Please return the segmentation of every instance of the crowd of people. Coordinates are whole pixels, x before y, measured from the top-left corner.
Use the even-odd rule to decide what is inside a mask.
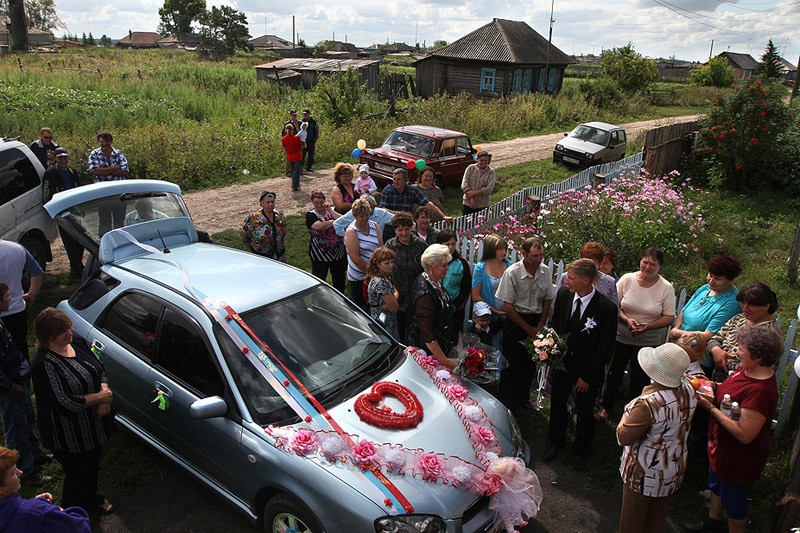
[[[336,164],[330,197],[318,189],[308,195],[313,208],[306,213],[312,274],[330,283],[376,320],[398,341],[423,348],[449,370],[457,366],[451,351],[465,329],[502,353],[508,363],[494,391],[510,410],[532,409],[530,398],[537,367],[521,341],[554,332],[568,343],[562,367],[550,369],[551,408],[544,461],[553,461],[566,446],[571,404],[577,426],[572,447],[572,467],[581,471],[591,456],[596,419],[617,421],[617,441],[623,448],[620,467],[623,489],[620,532],[655,532],[663,530],[669,498],[678,490],[690,461],[708,462],[709,516],[685,526],[688,531],[744,531],[748,517],[747,488],[759,477],[770,451],[770,425],[779,398],[773,369],[784,348],[774,317],[779,301],[766,284],[754,281],[739,292],[734,283],[743,270],[735,256],[716,256],[708,262],[708,278],[677,314],[674,286],[661,275],[666,256],[656,247],[642,251],[637,270],[618,276],[616,255],[598,242],[587,242],[555,283],[544,261],[544,243],[534,236],[521,243],[521,260],[511,263],[508,241],[492,233],[482,238],[482,255],[473,268],[457,251],[458,236],[451,228],[434,229],[434,221],[450,221],[432,168],[419,169],[419,183],[411,185],[406,169],[396,169],[391,183],[379,191],[367,165]],[[100,454],[113,429],[112,394],[102,364],[83,339],[73,336],[70,320],[63,312],[48,307],[34,319],[38,350],[31,362],[27,346],[27,308],[36,299],[44,272],[20,245],[0,239],[0,409],[7,448],[0,449],[0,530],[9,521],[44,520],[49,531],[88,531],[89,513],[111,514],[115,507],[97,491]],[[241,238],[251,252],[286,263],[287,224],[274,192],[262,192],[258,209],[242,223]],[[301,123],[293,110],[284,126],[282,139],[293,190],[298,190],[301,168],[311,171],[319,128],[306,109]],[[46,168],[43,197],[81,185],[79,176],[69,166],[69,153],[53,141],[53,131],[44,127],[30,148]],[[489,206],[496,179],[489,154],[481,151],[462,176],[463,214],[471,214]],[[126,156],[112,146],[112,134],[102,130],[97,137],[99,147],[89,156],[89,169],[96,182],[128,178]],[[19,497],[20,484],[45,485],[53,479],[38,472],[37,466],[56,460],[64,471],[62,506],[55,505],[47,492],[28,501]],[[83,268],[83,248],[62,232],[72,272],[79,276]],[[711,394],[699,394],[687,379],[693,375],[710,383]],[[121,226],[123,213],[106,212],[108,228]],[[19,280],[24,271],[30,278],[30,288],[24,293]],[[629,376],[629,389],[620,391],[626,368]],[[36,393],[37,417],[31,399],[30,380]],[[701,454],[691,455],[691,447],[702,447]],[[739,405],[732,414],[728,401]]]

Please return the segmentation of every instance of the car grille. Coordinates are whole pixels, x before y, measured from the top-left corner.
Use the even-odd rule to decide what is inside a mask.
[[[483,533],[492,529],[493,515],[489,508],[490,499],[487,495],[478,499],[468,508],[465,511],[462,518],[462,529],[458,530],[466,533]]]

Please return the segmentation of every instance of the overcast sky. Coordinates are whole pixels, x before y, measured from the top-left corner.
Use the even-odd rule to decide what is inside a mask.
[[[800,0],[554,0],[553,44],[568,54],[598,54],[605,49],[632,43],[637,51],[648,57],[675,57],[679,59],[706,61],[713,43],[714,55],[726,50],[750,54],[759,60],[770,37],[788,62],[797,64],[800,47]],[[424,43],[430,46],[436,39],[451,42],[487,23],[494,17],[525,22],[544,37],[548,37],[551,2],[545,0],[518,2],[503,0],[406,0],[389,2],[370,0],[333,0],[302,2],[251,0],[228,0],[214,4],[225,3],[247,14],[251,37],[273,34],[291,41],[293,14],[297,33],[308,45],[327,39],[345,40],[360,46],[388,42]],[[98,2],[94,0],[55,0],[57,11],[69,32],[79,35],[90,32],[97,38],[104,34],[114,39],[122,39],[129,31],[156,31],[159,21],[158,11],[164,0],[141,0],[137,2]],[[56,30],[57,37],[64,31]]]

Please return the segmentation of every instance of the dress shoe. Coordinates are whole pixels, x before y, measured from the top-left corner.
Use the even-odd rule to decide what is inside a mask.
[[[44,475],[37,472],[25,479],[23,483],[28,486],[34,486],[36,487],[45,485],[53,480],[53,476]]]
[[[554,445],[550,445],[544,453],[543,456],[543,460],[546,462],[552,461],[558,455],[559,449]]]
[[[51,453],[43,453],[37,457],[34,462],[36,466],[52,463],[54,459],[54,455]]]
[[[710,533],[720,533],[727,530],[726,525],[724,521],[711,519],[710,517],[707,517],[698,522],[684,524],[684,529],[687,531]]]

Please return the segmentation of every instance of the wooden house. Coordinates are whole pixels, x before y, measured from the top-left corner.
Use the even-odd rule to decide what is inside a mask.
[[[54,36],[52,32],[46,31],[32,27],[27,28],[28,38],[28,45],[31,49],[40,48],[50,48],[54,46]],[[11,25],[9,17],[0,14],[0,47],[7,50],[10,46],[12,38],[10,29]]]
[[[310,57],[313,52],[313,48],[298,45],[274,35],[265,35],[249,40],[255,50],[265,50],[276,53],[282,57],[292,58],[295,57]]]
[[[797,74],[797,66],[791,63],[781,56],[780,58],[779,58],[784,70],[783,81],[786,82],[794,82]]]
[[[729,66],[733,68],[735,79],[749,79],[753,77],[757,74],[759,64],[750,54],[736,53],[726,51],[718,54],[717,58],[721,56],[727,59]]]
[[[255,66],[258,80],[271,80],[293,88],[310,88],[315,86],[320,77],[352,68],[356,68],[360,75],[360,83],[366,85],[366,90],[380,91],[379,60],[343,59],[308,58],[285,58],[277,61]]]
[[[133,32],[129,30],[129,35],[117,41],[115,46],[119,48],[134,49],[158,48],[157,41],[161,39],[161,37],[158,33],[152,32]]]
[[[528,92],[554,93],[560,91],[565,68],[574,61],[524,22],[499,19],[493,21],[450,44],[431,52],[428,56],[415,62],[417,91],[422,96],[431,96],[441,92],[456,93],[465,92],[482,96],[495,97]]]
[[[155,42],[159,48],[166,49],[196,50],[196,49],[199,44],[199,35],[188,32],[178,32],[158,40]]]

